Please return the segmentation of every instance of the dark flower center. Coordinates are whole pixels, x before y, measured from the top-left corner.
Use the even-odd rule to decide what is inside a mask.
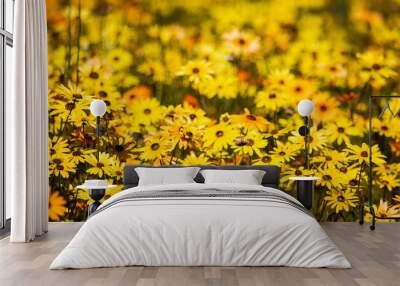
[[[58,165],[57,168],[57,170],[64,170],[64,167],[62,165]]]
[[[238,40],[239,45],[245,45],[246,41],[244,40],[246,39],[240,38]]]
[[[198,74],[200,71],[200,69],[196,67],[192,69],[192,71],[194,74]]]
[[[299,93],[302,92],[303,88],[299,86],[298,86],[296,87],[295,88],[295,92]]]
[[[229,117],[228,116],[224,116],[221,118],[223,122],[228,122],[229,121]]]
[[[265,156],[262,158],[262,162],[265,163],[270,163],[272,159],[270,156]]]
[[[325,105],[321,105],[320,108],[320,110],[324,112],[328,110],[327,106]]]
[[[344,202],[345,200],[345,198],[341,195],[340,194],[337,198],[338,201],[340,202]]]
[[[190,114],[189,117],[192,121],[193,120],[197,118],[197,115],[195,114]]]
[[[108,93],[102,90],[98,92],[98,94],[99,96],[104,98],[107,97],[108,94],[106,94]]]
[[[325,181],[329,181],[333,178],[329,175],[323,175],[322,179],[323,178]]]
[[[235,140],[235,144],[240,147],[243,146],[247,145],[247,141],[245,137],[237,137]]]
[[[225,133],[221,130],[219,130],[216,132],[216,136],[218,137],[222,137],[224,134]]]
[[[114,147],[117,152],[122,152],[124,150],[124,146],[120,144],[116,144],[118,145],[114,145],[116,146]]]
[[[283,151],[282,151],[278,153],[280,154],[278,155],[283,156],[287,154]]]
[[[256,116],[251,114],[249,114],[245,117],[249,120],[256,121]]]
[[[59,159],[57,158],[52,161],[56,164],[61,164],[62,161]]]
[[[74,93],[73,95],[72,93],[72,97],[75,99],[82,99],[82,95],[78,93]]]
[[[356,179],[351,179],[353,180],[350,180],[349,184],[352,186],[356,186],[358,183]]]
[[[118,56],[114,56],[116,57],[113,57],[114,62],[115,61],[119,61],[120,58]]]
[[[380,70],[382,68],[381,65],[380,65],[376,63],[372,65],[372,69],[376,70]]]
[[[316,60],[318,57],[318,55],[316,51],[313,51],[311,54],[313,59]]]
[[[144,111],[144,114],[148,115],[151,114],[151,110],[148,108],[147,107]]]
[[[154,143],[151,145],[151,149],[154,151],[158,150],[160,148],[160,144],[156,143]]]
[[[65,107],[66,107],[67,110],[71,110],[75,108],[75,103],[71,102],[69,103],[67,103]]]
[[[193,136],[193,133],[189,131],[189,133],[188,131],[185,135],[185,139],[187,140],[191,140]]]
[[[98,79],[99,78],[99,74],[96,72],[92,71],[89,75],[90,78],[94,79]]]
[[[362,151],[361,154],[362,157],[368,157],[368,152],[366,151]]]
[[[275,93],[271,93],[271,95],[270,93],[268,97],[271,99],[275,99],[277,97]]]
[[[296,176],[301,176],[302,174],[303,173],[299,170],[296,170],[295,173]]]
[[[104,164],[100,162],[98,162],[96,166],[99,168],[105,167],[104,166]]]
[[[338,130],[339,133],[344,133],[345,129],[343,127],[339,127]]]

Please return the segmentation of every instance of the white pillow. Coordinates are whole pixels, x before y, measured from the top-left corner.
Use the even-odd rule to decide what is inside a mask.
[[[265,171],[259,170],[223,170],[207,169],[200,172],[205,180],[205,184],[214,183],[227,183],[242,184],[257,185],[261,185],[263,178],[265,174]]]
[[[194,179],[201,168],[197,167],[185,167],[179,168],[181,167],[173,168],[150,168],[138,167],[134,169],[138,175],[139,179],[138,186],[153,185],[178,184],[191,183],[195,183]]]

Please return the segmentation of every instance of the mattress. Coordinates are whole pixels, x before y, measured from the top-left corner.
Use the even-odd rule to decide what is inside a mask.
[[[296,199],[277,189],[254,185],[228,184],[193,184],[135,187],[123,191],[105,201],[81,228],[72,240],[50,265],[50,269],[112,267],[140,265],[149,266],[275,266],[351,268],[350,264],[343,254],[328,236],[315,219]]]

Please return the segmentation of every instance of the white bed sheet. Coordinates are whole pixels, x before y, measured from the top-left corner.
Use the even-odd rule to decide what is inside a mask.
[[[277,266],[351,268],[350,263],[332,241],[314,218],[289,205],[255,199],[206,198],[164,199],[126,201],[115,204],[92,217],[84,224],[73,239],[51,264],[50,269],[108,267],[135,265],[156,266]],[[224,190],[259,190],[282,195],[296,202],[292,197],[278,190],[261,186],[232,184],[181,184],[177,185],[135,187],[119,193],[111,198],[101,206],[106,205],[131,192],[174,190],[202,190],[209,188]]]

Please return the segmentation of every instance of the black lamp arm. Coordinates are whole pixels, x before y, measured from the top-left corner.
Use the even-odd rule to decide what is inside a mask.
[[[96,116],[96,143],[97,157],[97,161],[99,161],[99,155],[100,151],[99,150],[99,141],[100,141],[99,139],[101,135],[100,132],[100,116]]]
[[[310,121],[311,121],[309,116],[305,116],[303,117],[304,123],[304,125],[300,127],[298,131],[300,135],[304,137],[304,147],[305,165],[305,169],[309,169],[309,145]]]

